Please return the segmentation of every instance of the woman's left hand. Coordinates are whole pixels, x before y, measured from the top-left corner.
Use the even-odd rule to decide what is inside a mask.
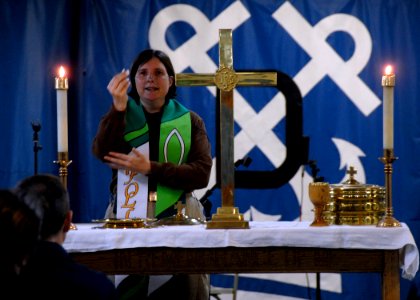
[[[117,169],[125,169],[131,171],[137,172],[145,175],[149,174],[151,169],[151,165],[149,159],[147,158],[140,152],[137,149],[133,148],[131,152],[127,154],[115,152],[108,152],[110,153],[103,158],[110,163],[107,164],[112,168]]]

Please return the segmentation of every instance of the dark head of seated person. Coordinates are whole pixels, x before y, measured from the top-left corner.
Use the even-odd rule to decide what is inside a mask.
[[[89,269],[85,266],[75,262],[62,246],[71,225],[72,213],[70,209],[69,196],[66,189],[58,177],[47,174],[39,174],[24,179],[15,187],[15,192],[19,199],[28,205],[37,215],[41,223],[40,232],[40,240],[22,275],[22,283],[29,296],[41,299],[86,299],[116,299],[116,291],[114,285],[105,274]]]
[[[16,196],[9,190],[2,189],[0,192],[0,238],[1,242],[0,253],[0,277],[2,289],[17,295],[19,284],[19,275],[26,264],[35,246],[38,237],[39,227],[39,222],[33,211],[24,204],[20,202]]]

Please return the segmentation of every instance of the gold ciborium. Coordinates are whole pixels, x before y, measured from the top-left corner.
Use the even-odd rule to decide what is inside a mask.
[[[314,215],[315,213],[314,220],[310,226],[328,226],[328,224],[323,218],[323,213],[324,207],[328,202],[330,198],[330,185],[326,182],[311,182],[309,185],[309,197],[314,206]]]

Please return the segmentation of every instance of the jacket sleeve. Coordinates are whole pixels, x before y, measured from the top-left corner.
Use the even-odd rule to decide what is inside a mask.
[[[126,142],[125,142],[123,138],[125,126],[125,112],[116,111],[113,105],[106,115],[103,116],[98,126],[97,134],[94,138],[92,145],[92,151],[95,156],[102,161],[104,161],[103,157],[111,151],[126,153],[128,153],[131,149],[130,145]]]

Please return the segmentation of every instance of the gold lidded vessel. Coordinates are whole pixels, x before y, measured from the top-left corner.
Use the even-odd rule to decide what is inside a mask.
[[[355,179],[355,175],[357,172],[354,167],[350,167],[348,171],[349,177],[346,181],[340,184],[330,184],[330,201],[324,206],[323,217],[326,222],[331,225],[376,225],[382,218],[385,214],[386,208],[385,188],[381,186],[372,184],[361,184]]]

